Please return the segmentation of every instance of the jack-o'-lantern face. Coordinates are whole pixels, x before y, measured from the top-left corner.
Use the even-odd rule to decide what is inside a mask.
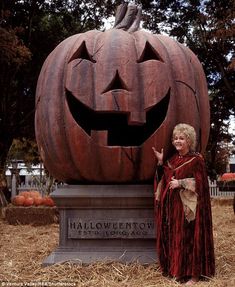
[[[98,33],[95,40],[87,35],[81,37],[76,45],[68,64],[67,75],[65,85],[68,104],[71,112],[78,125],[90,136],[96,136],[96,141],[100,139],[100,144],[108,146],[141,146],[159,128],[166,116],[170,98],[171,81],[168,76],[172,76],[168,71],[167,56],[159,41],[154,48],[148,40],[143,43],[143,40],[138,33],[133,35],[121,30],[114,29],[103,33]]]
[[[155,35],[142,31],[131,33],[116,29],[112,29],[104,32],[92,31],[71,37],[60,44],[49,56],[43,67],[38,84],[37,93],[36,132],[38,144],[46,166],[56,178],[69,182],[75,181],[84,182],[114,182],[125,183],[144,182],[152,180],[155,167],[155,159],[152,153],[152,145],[158,149],[165,148],[166,157],[171,149],[170,140],[173,127],[180,122],[185,122],[194,126],[200,138],[200,148],[204,149],[207,141],[209,128],[209,108],[205,78],[200,64],[194,54],[187,48],[165,36]]]

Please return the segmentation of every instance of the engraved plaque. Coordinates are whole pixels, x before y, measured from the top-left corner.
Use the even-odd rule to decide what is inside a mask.
[[[149,218],[112,219],[98,219],[68,218],[68,238],[73,239],[79,238],[80,239],[103,239],[114,238],[133,239],[144,238],[148,239],[155,238],[155,232],[154,223],[153,219]]]

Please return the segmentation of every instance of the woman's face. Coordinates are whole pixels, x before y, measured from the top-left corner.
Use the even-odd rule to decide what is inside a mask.
[[[179,153],[180,155],[184,155],[188,153],[190,149],[189,142],[189,141],[184,133],[178,132],[180,133],[175,133],[175,135],[173,137],[173,144],[175,148]]]

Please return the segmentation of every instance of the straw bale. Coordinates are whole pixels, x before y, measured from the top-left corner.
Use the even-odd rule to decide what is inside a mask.
[[[21,206],[15,206],[11,204],[10,204],[5,208],[4,213],[4,215],[9,224],[14,224],[12,225],[21,224],[22,224],[45,225],[54,223],[58,223],[58,210],[56,207],[40,206],[31,206],[27,207]]]
[[[55,249],[58,244],[59,236],[59,228],[58,224],[54,224],[42,226],[24,225],[9,225],[7,221],[0,219],[0,229],[1,233],[0,242],[0,281],[12,283],[21,283],[25,286],[68,286],[91,287],[154,287],[161,286],[166,287],[183,286],[172,278],[162,277],[158,264],[142,265],[137,263],[127,264],[123,264],[116,262],[101,262],[87,265],[75,264],[70,262],[44,267],[41,266],[42,261]],[[227,287],[235,286],[235,244],[234,227],[235,219],[231,205],[220,205],[218,204],[212,207],[213,215],[214,235],[216,258],[216,274],[214,278],[207,282],[200,282],[195,286],[202,287],[207,286],[220,287],[229,286]]]

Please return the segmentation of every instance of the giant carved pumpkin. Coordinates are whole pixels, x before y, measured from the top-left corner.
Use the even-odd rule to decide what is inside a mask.
[[[167,36],[155,35],[135,28],[140,19],[140,9],[126,4],[119,7],[114,28],[103,32],[95,30],[73,36],[65,40],[55,48],[45,61],[40,74],[37,87],[36,108],[36,136],[40,152],[46,167],[55,178],[69,183],[73,182],[108,183],[138,183],[152,181],[156,164],[151,146],[155,146],[157,150],[165,147],[166,158],[171,151],[171,136],[173,128],[176,124],[182,122],[190,124],[195,127],[199,141],[198,149],[204,151],[207,142],[209,130],[209,106],[206,81],[202,67],[196,56],[186,47]]]

